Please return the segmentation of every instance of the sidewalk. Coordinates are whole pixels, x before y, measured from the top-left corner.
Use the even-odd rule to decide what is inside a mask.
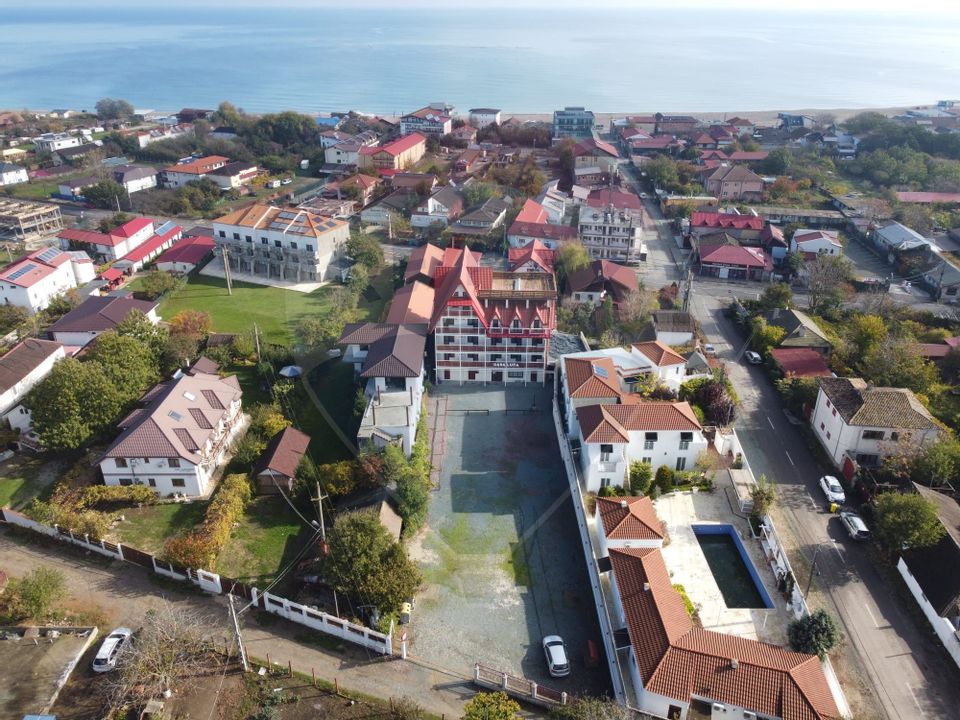
[[[423,662],[388,658],[350,646],[341,652],[324,650],[308,644],[312,636],[309,631],[272,616],[262,627],[248,611],[240,618],[248,655],[264,662],[268,653],[271,661],[286,666],[289,660],[294,669],[309,675],[313,669],[318,677],[333,682],[335,678],[342,688],[382,698],[410,697],[430,713],[449,718],[460,718],[463,704],[477,692],[470,679]],[[41,565],[57,568],[65,574],[69,593],[68,606],[89,611],[99,606],[110,628],[123,624],[138,628],[145,612],[162,599],[209,617],[210,628],[215,638],[228,642],[229,630],[225,598],[210,596],[196,590],[181,591],[171,583],[158,584],[139,568],[65,546],[34,543],[30,537],[15,535],[3,528],[0,532],[0,568],[12,576],[22,575]]]

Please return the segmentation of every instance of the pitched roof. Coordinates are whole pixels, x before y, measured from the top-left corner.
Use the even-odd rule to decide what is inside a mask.
[[[509,248],[508,253],[509,268],[513,270],[529,262],[533,262],[544,272],[553,272],[557,252],[546,247],[539,239],[534,239],[521,248]],[[538,225],[537,227],[551,227]]]
[[[426,141],[425,137],[418,133],[411,133],[393,141],[380,146],[366,146],[360,149],[360,154],[365,155],[374,155],[383,152],[394,156],[399,155]]]
[[[947,531],[936,545],[920,549],[904,551],[903,557],[926,598],[940,617],[947,617],[957,613],[960,606],[960,506],[954,498],[930,488],[914,483],[914,487],[917,492],[936,506],[938,518]]]
[[[690,222],[690,228],[702,228],[745,229],[762,230],[764,226],[764,219],[758,215],[733,213],[725,213],[701,211],[691,213]]]
[[[595,260],[587,266],[568,275],[567,280],[568,289],[572,292],[597,292],[606,289],[614,296],[614,300],[618,302],[639,288],[635,272],[626,266],[607,260]]]
[[[423,368],[423,360],[426,338],[426,324],[410,324],[398,325],[386,323],[347,324],[339,341],[340,344],[349,345],[353,344],[368,345],[368,350],[361,369],[360,377],[419,377]]]
[[[558,224],[525,222],[517,220],[512,223],[508,230],[508,235],[530,237],[558,242],[573,240],[577,237],[577,229],[571,226]]]
[[[432,244],[428,243],[414,249],[409,258],[403,279],[408,282],[419,275],[433,279],[436,273],[436,269],[441,265],[444,257],[444,250]]]
[[[597,497],[596,512],[603,526],[605,537],[609,539],[662,539],[664,535],[663,525],[657,516],[649,497],[621,497],[617,498]]]
[[[120,165],[112,168],[111,171],[118,182],[122,183],[149,177],[155,177],[158,172],[155,168],[146,166],[128,165]]]
[[[157,263],[177,262],[182,263],[197,264],[207,256],[215,247],[215,242],[212,237],[202,236],[183,237],[157,258]]]
[[[264,228],[307,237],[322,238],[325,234],[349,225],[346,221],[334,218],[324,217],[296,208],[291,209],[262,204],[254,203],[217,218],[212,222],[224,225],[260,229]]]
[[[255,465],[254,473],[258,475],[268,470],[286,477],[294,478],[301,460],[305,454],[311,438],[304,433],[292,427],[286,427],[273,437]]]
[[[643,206],[639,196],[630,192],[617,187],[615,188],[604,188],[591,191],[587,197],[586,204],[591,207],[604,208],[611,205],[618,210],[628,210],[641,211]]]
[[[875,387],[858,378],[830,378],[822,377],[817,379],[820,388],[838,411],[847,425],[904,429],[940,429],[939,425],[911,391],[903,388]]]
[[[659,332],[693,332],[695,328],[695,323],[691,314],[685,311],[671,310],[658,310],[652,315],[655,328]]]
[[[761,161],[767,158],[770,152],[766,151],[735,151],[729,155],[729,160],[733,162],[739,161],[744,162]]]
[[[788,376],[805,377],[830,377],[832,373],[821,353],[813,349],[804,347],[782,347],[770,349],[771,355],[780,367],[784,374]]]
[[[685,358],[663,342],[658,340],[635,343],[631,346],[648,358],[659,367],[681,364],[685,364]]]
[[[194,159],[188,162],[174,165],[164,168],[164,172],[174,172],[178,173],[199,175],[208,173],[220,166],[224,165],[231,160],[225,156],[212,155]]]
[[[685,402],[640,402],[628,404],[602,404],[577,407],[577,414],[583,438],[585,443],[629,443],[629,431],[689,431],[700,430],[701,426],[689,404]]]
[[[393,297],[385,322],[389,324],[424,324],[429,323],[433,310],[435,292],[434,288],[422,282],[414,281],[398,289]]]
[[[567,379],[568,393],[571,398],[620,398],[622,393],[619,383],[616,368],[611,358],[607,357],[570,357],[564,359],[564,367]]]
[[[59,342],[28,338],[15,346],[0,358],[0,394],[5,393],[23,380],[44,361],[63,347]]]
[[[145,314],[157,308],[157,303],[137,300],[131,298],[94,296],[88,298],[78,306],[63,316],[47,329],[49,333],[66,332],[101,332],[115,328],[133,309]]]
[[[786,720],[835,720],[840,715],[817,657],[789,651],[778,646],[694,627],[686,613],[680,593],[674,590],[659,548],[611,549],[610,560],[623,606],[632,648],[645,690],[687,702],[695,695]]]
[[[514,222],[529,223],[546,223],[548,216],[547,212],[544,207],[537,202],[531,199],[527,199],[516,218]]]
[[[700,261],[704,263],[719,264],[752,268],[763,268],[767,270],[772,270],[772,260],[761,248],[745,247],[726,243],[716,244],[703,242],[699,249]]]
[[[758,182],[762,183],[762,178],[744,165],[730,165],[720,167],[710,176],[709,180],[713,181],[730,182]]]
[[[768,324],[783,328],[787,334],[779,346],[784,347],[831,347],[832,344],[814,320],[809,316],[801,311],[792,309],[773,309],[764,314]]]
[[[574,145],[573,152],[574,156],[584,156],[586,155],[593,156],[601,154],[615,158],[619,158],[619,153],[615,147],[606,141],[594,138],[588,138]]]
[[[839,239],[837,231],[825,230],[803,229],[799,229],[794,232],[792,239],[798,246],[808,242],[824,240],[837,247],[843,247]]]
[[[218,425],[228,414],[227,408],[242,395],[236,375],[223,378],[211,374],[200,373],[193,375],[185,374],[176,379],[161,383],[149,391],[142,400],[145,407],[128,415],[120,424],[124,429],[102,457],[145,458],[180,457],[195,465],[202,461],[201,449],[214,437]]]
[[[37,250],[26,255],[4,268],[0,273],[0,281],[26,288],[32,287],[35,283],[55,272],[58,267],[70,261],[71,256],[57,248],[51,247]]]

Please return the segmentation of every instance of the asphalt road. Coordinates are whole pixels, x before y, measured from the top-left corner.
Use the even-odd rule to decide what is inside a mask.
[[[828,510],[817,480],[829,469],[820,467],[796,426],[787,418],[777,391],[762,368],[746,364],[742,359],[746,338],[722,312],[734,296],[752,296],[762,288],[755,283],[695,279],[690,309],[720,357],[727,361],[728,374],[740,397],[741,406],[736,428],[755,476],[763,474],[778,487],[779,509],[787,526],[779,530],[793,535],[809,569],[816,557],[816,574],[812,582],[816,597],[842,622],[845,638],[869,685],[862,690],[867,702],[873,701],[874,708],[860,708],[864,717],[877,717],[879,712],[891,720],[913,720],[917,718],[956,718],[960,713],[960,673],[939,646],[931,628],[908,613],[888,580],[879,573],[865,547],[850,540]],[[645,219],[645,241],[648,247],[648,265],[637,272],[651,290],[681,279],[683,255],[676,247],[669,226],[654,203],[647,201]],[[797,579],[806,587],[809,575]],[[912,299],[896,297],[895,301],[908,302]]]

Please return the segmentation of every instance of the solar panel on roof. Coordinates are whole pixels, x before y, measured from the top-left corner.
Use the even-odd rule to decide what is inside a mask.
[[[43,262],[48,262],[53,259],[57,257],[62,252],[56,248],[49,248],[36,257]]]
[[[14,271],[14,272],[6,278],[11,281],[18,279],[27,273],[32,271],[36,269],[36,265],[29,263]]]
[[[593,373],[598,376],[605,379],[609,377],[609,372],[604,368],[596,365],[592,365]]]

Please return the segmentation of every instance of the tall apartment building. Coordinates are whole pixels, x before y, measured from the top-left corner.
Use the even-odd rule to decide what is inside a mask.
[[[554,142],[561,139],[570,138],[579,140],[593,137],[595,122],[595,116],[593,112],[587,110],[583,107],[566,107],[562,110],[553,111],[553,136]]]
[[[518,272],[501,272],[479,265],[479,254],[468,250],[448,250],[433,276],[435,291],[433,310],[429,329],[435,338],[435,382],[545,383],[550,337],[556,326],[557,291],[554,276],[548,273]]]
[[[445,103],[433,103],[425,107],[401,117],[401,134],[405,135],[416,132],[428,136],[432,135],[438,137],[451,133],[452,128],[452,118],[453,106]]]
[[[626,262],[636,260],[639,256],[642,233],[642,219],[628,209],[618,209],[611,204],[604,207],[583,206],[580,210],[578,232],[579,239],[592,258]]]
[[[318,282],[332,278],[337,271],[338,262],[344,257],[346,243],[349,237],[349,224],[343,220],[322,217],[297,208],[287,209],[254,203],[213,221],[214,236],[218,252],[226,246],[231,267],[236,271],[289,282]]]

